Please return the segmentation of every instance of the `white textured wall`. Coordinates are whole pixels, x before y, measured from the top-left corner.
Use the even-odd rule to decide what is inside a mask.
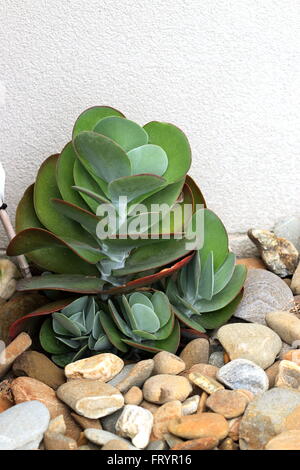
[[[152,119],[172,121],[186,132],[191,142],[194,156],[192,174],[201,185],[210,206],[222,217],[230,232],[243,232],[251,226],[270,226],[283,215],[299,212],[300,134],[300,0],[40,0],[3,0],[0,4],[0,49],[1,53],[0,80],[6,88],[5,106],[1,97],[0,158],[5,164],[8,175],[7,200],[12,212],[25,188],[33,179],[39,165],[49,154],[59,151],[69,138],[74,120],[83,109],[95,104],[107,104],[119,108],[130,118],[142,124]]]

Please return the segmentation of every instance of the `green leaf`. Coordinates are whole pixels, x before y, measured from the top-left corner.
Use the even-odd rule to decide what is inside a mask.
[[[134,304],[131,308],[133,316],[134,316],[136,325],[136,329],[144,331],[151,333],[154,333],[158,331],[160,327],[160,323],[158,318],[154,311],[150,308],[145,305],[141,304]]]
[[[148,143],[148,135],[143,128],[134,122],[129,120],[118,117],[108,117],[102,120],[94,127],[94,132],[101,134],[109,138],[115,142],[127,152],[137,147],[144,145]]]
[[[45,160],[38,172],[34,188],[34,203],[35,211],[40,221],[48,230],[61,237],[67,236],[78,241],[86,241],[86,234],[83,228],[78,224],[62,215],[55,209],[51,203],[51,198],[59,198],[61,197],[56,180],[56,167],[58,156],[54,155]]]
[[[61,274],[53,275],[36,276],[20,280],[18,284],[18,290],[24,291],[41,290],[56,290],[86,294],[99,294],[103,289],[105,282],[98,277],[78,275],[67,275]]]
[[[153,294],[153,295],[151,299],[152,304],[155,312],[159,319],[160,323],[160,328],[164,327],[169,321],[172,314],[171,309],[170,303],[168,297],[162,292],[158,291]]]
[[[93,199],[98,203],[97,208],[98,206],[98,205],[103,203],[108,204],[110,204],[110,201],[106,198],[105,197],[94,192],[85,188],[78,186],[73,186],[73,189],[76,191],[86,195],[90,197],[89,198]]]
[[[168,158],[168,168],[164,175],[164,177],[168,183],[173,183],[184,177],[187,173],[191,164],[191,149],[188,140],[183,132],[175,126],[171,124],[152,121],[143,127],[149,136],[149,144],[159,145],[166,153]]]
[[[200,319],[202,317],[195,316],[189,317],[184,314],[179,308],[173,306],[173,309],[176,316],[180,321],[182,323],[190,328],[194,329],[197,331],[201,332],[205,332],[206,331],[204,327],[200,324],[198,320],[194,319],[196,318]]]
[[[244,284],[246,278],[247,272],[247,268],[243,265],[236,266],[232,277],[230,281],[222,291],[214,296],[211,300],[205,300],[205,299],[197,301],[195,305],[196,309],[201,313],[211,312],[223,308],[227,305],[234,300],[241,290]]]
[[[54,355],[51,356],[52,361],[58,366],[62,368],[63,368],[70,363],[73,362],[74,354],[74,352],[71,353]]]
[[[80,160],[84,164],[88,164],[92,171],[96,176],[101,178],[108,183],[114,180],[122,177],[131,175],[131,166],[130,161],[125,151],[121,147],[105,136],[92,132],[83,132],[78,134],[73,143],[76,152]]]
[[[168,165],[168,158],[166,153],[161,147],[152,144],[148,144],[132,149],[128,154],[129,159],[131,162],[132,171],[132,175],[135,175],[147,173],[154,174],[158,176],[162,176],[167,169]]]
[[[160,188],[164,187],[165,183],[164,179],[158,176],[152,175],[144,174],[142,175],[138,175],[130,176],[119,178],[113,181],[109,185],[109,195],[112,202],[117,203],[120,196],[126,196],[128,203],[144,195],[144,198],[148,197],[151,192]]]
[[[64,329],[68,330],[71,335],[75,336],[80,336],[81,334],[81,330],[78,325],[69,318],[63,314],[59,312],[55,312],[54,314],[53,312],[53,319],[55,319]]]
[[[65,316],[70,317],[75,313],[84,311],[88,301],[88,296],[82,296],[84,297],[80,297],[72,302],[70,304],[63,308],[62,312]]]
[[[119,111],[113,108],[106,106],[96,106],[88,109],[83,112],[77,119],[74,126],[73,131],[73,138],[75,138],[80,132],[85,131],[90,131],[94,129],[97,124],[103,119],[110,116],[117,116],[124,117],[124,115]]]
[[[75,184],[77,187],[81,187],[105,197],[105,195],[103,191],[99,185],[96,181],[88,172],[78,159],[76,159],[73,170],[73,175]],[[92,211],[92,212],[96,214],[97,210],[99,204],[95,200],[83,193],[82,192],[81,196]],[[107,186],[107,184],[103,181],[103,185]]]
[[[228,237],[226,229],[221,220],[215,213],[210,210],[206,209],[204,211],[204,244],[200,251],[201,265],[204,266],[211,251],[214,253],[214,270],[217,271],[224,262],[228,255]]]
[[[214,293],[214,295],[220,292],[226,285],[230,280],[234,272],[235,266],[236,257],[234,253],[229,253],[226,259],[222,265],[219,269],[215,274]]]
[[[153,305],[150,299],[144,294],[140,292],[134,292],[134,293],[129,295],[128,300],[130,307],[131,307],[136,303],[142,304],[148,307],[153,310]]]
[[[128,325],[127,324],[119,314],[115,306],[111,300],[109,298],[108,302],[108,306],[111,313],[113,319],[115,323],[121,332],[125,335],[131,337],[132,333]],[[123,298],[124,306],[127,310],[130,310],[130,307],[128,303],[126,305],[127,300],[125,296],[125,301]]]
[[[62,337],[57,336],[57,340],[69,347],[69,348],[77,350],[80,345],[77,341],[70,339]]]
[[[86,229],[84,242],[88,243],[92,245],[96,246],[93,236],[97,235],[96,234],[97,225],[101,219],[94,214],[70,203],[64,201],[60,199],[53,199],[51,202],[54,207],[55,207],[56,211],[73,220],[81,224]],[[89,233],[86,232],[87,230]],[[92,236],[88,235],[91,234]]]
[[[64,148],[61,153],[57,161],[56,170],[56,180],[60,193],[65,201],[66,201],[81,207],[84,209],[88,209],[87,205],[81,196],[72,188],[75,184],[73,174],[74,165],[77,160],[76,154],[73,148],[72,142],[69,142]]]
[[[127,346],[126,346],[122,340],[122,336],[116,327],[114,323],[107,313],[101,312],[100,320],[103,328],[111,343],[119,350],[123,352],[127,352],[128,350]]]
[[[158,341],[164,340],[168,338],[171,334],[173,330],[174,326],[174,315],[171,315],[168,322],[161,328],[156,332],[152,334],[148,333],[144,331],[136,331],[135,329],[134,333],[138,335],[142,338],[144,339],[148,339]]]
[[[208,300],[208,301],[212,299],[214,288],[214,265],[213,267],[214,259],[213,252],[210,252],[210,253],[207,258],[201,274],[200,280],[198,288],[198,295],[202,298]]]
[[[68,348],[62,344],[56,339],[55,334],[52,327],[52,317],[46,319],[43,323],[39,334],[39,338],[42,348],[49,353],[54,354],[59,354],[64,353],[69,351],[69,348]]]
[[[205,313],[198,317],[196,321],[200,323],[204,328],[209,329],[213,329],[218,328],[223,325],[227,323],[234,314],[237,308],[243,297],[243,293],[241,291],[236,298],[230,303],[223,308],[214,312]]]
[[[179,323],[176,321],[171,335],[167,339],[159,341],[149,341],[142,343],[138,343],[127,339],[123,339],[124,342],[132,347],[148,351],[154,353],[165,350],[172,353],[176,353],[179,345],[180,339],[180,330]]]

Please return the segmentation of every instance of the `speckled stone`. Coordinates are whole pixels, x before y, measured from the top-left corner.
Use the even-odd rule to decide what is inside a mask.
[[[264,370],[252,362],[245,359],[236,359],[223,366],[218,372],[217,376],[218,380],[228,387],[235,390],[240,389],[248,390],[254,394],[260,394],[268,390],[269,386],[268,378]]]
[[[266,324],[265,319],[266,314],[273,311],[284,310],[289,310],[294,304],[293,294],[291,290],[282,279],[269,271],[260,269],[249,269],[244,288],[244,296],[235,313],[235,317],[255,323]]]

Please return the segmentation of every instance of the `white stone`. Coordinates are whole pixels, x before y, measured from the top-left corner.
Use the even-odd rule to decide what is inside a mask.
[[[185,400],[182,404],[182,415],[184,416],[193,414],[197,412],[198,407],[200,399],[200,395],[195,395]]]
[[[125,405],[123,411],[116,424],[116,430],[118,434],[124,437],[130,437],[134,446],[138,448],[143,449],[148,445],[153,425],[153,416],[150,411],[136,405]]]
[[[116,375],[120,373],[124,366],[123,360],[114,354],[108,353],[102,353],[83,359],[74,362],[69,364],[65,368],[65,374],[68,379],[82,379],[80,378],[97,380],[98,379],[102,380],[103,382],[107,382],[113,379]]]

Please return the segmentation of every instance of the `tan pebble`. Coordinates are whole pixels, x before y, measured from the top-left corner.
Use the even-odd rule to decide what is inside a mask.
[[[178,437],[168,432],[166,432],[163,437],[164,439],[167,443],[170,448],[172,448],[179,444],[183,443],[184,441]]]
[[[13,363],[17,358],[19,356],[31,346],[32,342],[30,337],[26,332],[22,332],[1,352],[0,357],[0,377],[3,377],[10,368]]]
[[[143,394],[145,399],[153,403],[159,404],[163,404],[167,402],[176,400],[183,401],[189,396],[192,391],[192,386],[186,378],[176,375],[161,374],[149,378],[145,383],[143,389]]]
[[[285,418],[282,431],[293,430],[300,430],[300,406],[298,406]]]
[[[179,357],[169,352],[165,351],[161,351],[153,357],[154,363],[154,368],[153,373],[154,375],[163,374],[167,374],[176,375],[185,370],[186,366],[183,360]]]
[[[182,415],[182,405],[180,401],[172,401],[166,403],[158,408],[158,409],[154,414],[153,433],[153,437],[157,440],[163,439],[163,435],[168,431],[168,424],[171,419]]]
[[[268,326],[280,336],[283,341],[291,345],[300,338],[300,319],[295,315],[289,312],[285,311],[277,311],[268,313],[265,318]]]
[[[108,382],[122,370],[124,366],[123,360],[114,354],[107,353],[100,354],[76,361],[67,365],[65,368],[65,374],[68,379],[91,379],[96,380],[98,379],[104,382]]]
[[[235,418],[230,420],[228,424],[229,424],[229,430],[228,437],[229,437],[234,441],[238,441],[239,439],[239,429],[242,418],[242,417],[238,418]]]
[[[51,420],[50,421],[48,427],[47,432],[58,434],[65,434],[67,429],[66,430],[66,426],[63,415],[60,415],[55,418]]]
[[[105,444],[101,449],[102,450],[112,451],[119,450],[133,450],[133,446],[126,442],[122,441],[119,439],[113,439]]]
[[[222,415],[226,418],[229,419],[237,417],[243,414],[245,410],[248,403],[248,398],[242,394],[242,393],[230,390],[220,390],[215,392],[209,396],[206,402],[207,407],[213,411]]]
[[[139,362],[133,367],[125,378],[115,386],[120,392],[125,393],[133,386],[141,387],[145,382],[151,375],[154,367],[154,363],[153,359],[144,360]]]
[[[7,300],[11,298],[14,293],[16,289],[17,280],[21,277],[20,273],[15,264],[11,261],[7,259],[1,259],[0,262],[0,300]]]
[[[293,292],[295,296],[300,294],[300,264],[299,262],[298,266],[293,275],[291,283],[291,289]]]
[[[284,353],[281,358],[284,360],[290,361],[300,366],[300,349],[293,349],[295,350],[290,350]]]
[[[44,433],[44,441],[45,449],[48,450],[76,450],[77,448],[77,444],[75,440],[62,434],[49,432]]]
[[[236,264],[240,265],[241,264],[246,266],[247,268],[251,269],[266,269],[266,267],[262,260],[259,258],[240,258],[242,259],[237,259]]]
[[[171,450],[176,451],[182,451],[203,450],[210,450],[217,446],[218,445],[218,441],[219,440],[214,437],[206,437],[202,438],[196,439],[186,441],[178,444],[171,448]]]
[[[0,397],[0,412],[1,414],[4,410],[5,411],[13,406],[13,403],[9,400],[6,398]]]
[[[286,278],[282,280],[289,286],[287,287],[291,287],[292,280],[290,278]]]
[[[15,361],[13,365],[13,371],[16,376],[27,376],[33,378],[42,382],[49,386],[55,390],[62,384],[66,381],[63,370],[57,366],[46,356],[36,351],[26,351],[18,357]]]
[[[269,388],[273,388],[275,385],[276,378],[278,374],[279,369],[279,365],[281,361],[276,361],[273,365],[266,369],[265,372],[267,374],[269,381]]]
[[[116,388],[99,380],[77,379],[66,383],[60,386],[57,391],[57,396],[78,414],[88,418],[96,419],[113,413],[124,406],[124,399],[123,397]]]
[[[300,388],[300,366],[299,366],[293,362],[285,360],[282,360],[279,365],[278,374],[275,381],[275,387],[285,387],[294,389],[299,390]]]
[[[140,405],[142,407],[148,410],[153,414],[158,410],[159,407],[160,406],[153,403],[151,403],[145,400],[143,400]]]
[[[81,432],[79,437],[77,441],[77,445],[78,447],[83,445],[87,445],[88,443],[88,441],[84,433],[85,432]]]
[[[186,366],[186,369],[190,369],[193,365],[201,363],[208,363],[209,353],[209,341],[204,338],[198,338],[189,342],[181,352],[180,357],[184,362]]]
[[[204,413],[202,412],[206,411],[206,402],[209,395],[204,391],[203,391],[200,397],[199,404],[198,403],[197,413]]]
[[[228,354],[225,352],[224,353],[224,364],[228,364],[226,363],[230,362],[230,358]]]
[[[223,440],[219,446],[219,449],[222,450],[238,450],[239,448],[239,446],[229,437],[224,440]]]
[[[48,409],[52,420],[53,419],[60,415],[63,415],[67,428],[66,435],[76,440],[78,439],[80,432],[79,426],[75,423],[70,414],[68,407],[61,402],[57,397],[55,391],[48,386],[37,380],[27,377],[18,377],[12,382],[11,386],[16,404],[28,401],[35,400],[39,401],[45,405]]]
[[[206,392],[206,393],[211,394],[217,391],[218,390],[223,390],[224,386],[218,382],[216,380],[202,374],[193,372],[195,373],[193,373],[189,374],[189,378],[191,382],[192,382]]]
[[[124,396],[124,400],[125,404],[127,404],[140,405],[143,400],[143,393],[141,389],[138,387],[134,386],[129,389],[129,390]]]
[[[276,436],[269,441],[265,447],[266,450],[300,450],[300,430],[289,430],[291,431],[286,431]]]
[[[74,420],[83,430],[88,429],[102,429],[101,423],[100,423],[99,419],[92,419],[81,416],[73,412],[72,411],[71,415]]]
[[[184,439],[195,439],[205,437],[214,437],[219,440],[223,439],[228,436],[229,427],[227,421],[222,415],[214,413],[198,413],[193,415],[176,418],[170,421],[168,427],[168,431]]]
[[[242,394],[247,399],[247,403],[249,403],[255,399],[255,395],[249,390],[243,389],[236,389],[235,391]]]

